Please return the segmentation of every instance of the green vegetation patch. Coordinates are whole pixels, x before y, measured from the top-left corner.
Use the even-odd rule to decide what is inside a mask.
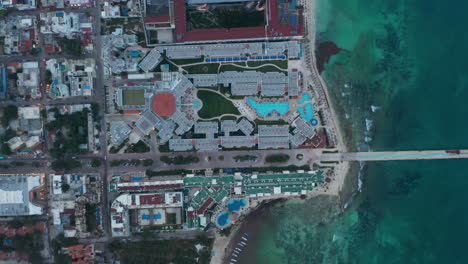
[[[160,171],[146,170],[146,176],[150,177],[161,176],[181,175],[184,175],[192,173],[191,171],[182,169],[180,170],[166,170]]]
[[[265,158],[266,162],[271,163],[282,163],[287,162],[290,158],[290,156],[286,154],[273,154],[269,155]]]
[[[224,114],[240,115],[238,109],[228,100],[222,96],[216,93],[210,91],[202,90],[197,92],[197,97],[203,102],[203,107],[199,110],[198,115],[202,118],[211,118],[218,117]]]
[[[97,219],[96,212],[97,206],[96,204],[92,204],[88,203],[85,205],[85,209],[86,227],[88,232],[93,232],[97,230]]]
[[[122,93],[123,101],[123,105],[143,105],[145,104],[145,100],[144,96],[145,90],[143,89],[139,90],[123,90]]]
[[[181,165],[186,164],[197,163],[199,162],[199,158],[193,155],[187,156],[177,155],[179,156],[164,156],[160,157],[160,161],[167,164],[172,165]]]
[[[144,143],[144,142],[140,140],[135,144],[130,145],[125,151],[125,153],[145,153],[150,151],[150,147]]]
[[[68,39],[67,37],[63,37],[60,41],[60,45],[62,49],[63,50],[68,54],[72,55],[73,56],[81,56],[82,53],[81,40],[80,38],[74,39]]]
[[[195,6],[189,6],[187,10],[187,19],[190,26],[194,29],[228,28],[264,26],[266,22],[264,10],[259,11],[254,8],[248,8],[242,5],[228,5],[224,6],[214,5],[210,5],[208,8],[209,12],[201,12],[197,10]]]
[[[172,62],[177,65],[182,65],[186,64],[199,63],[204,61],[204,58],[202,57],[203,58],[186,59],[171,59]]]
[[[49,122],[46,126],[47,131],[57,131],[55,140],[53,146],[50,150],[50,153],[53,158],[60,159],[64,158],[64,156],[69,155],[83,154],[87,152],[87,149],[80,149],[80,145],[88,143],[87,134],[87,116],[88,110],[86,109],[81,112],[77,112],[70,114],[61,115],[56,108],[49,110],[50,111],[55,112],[55,116],[56,120]]]
[[[51,164],[51,168],[56,171],[66,171],[64,172],[77,168],[79,168],[83,165],[78,160],[70,159],[60,159],[53,161]]]
[[[253,161],[257,159],[258,157],[254,155],[238,155],[233,157],[234,160],[239,162],[239,161],[243,162],[241,161]]]
[[[125,159],[118,159],[110,161],[110,165],[111,167],[115,167],[124,165],[125,166],[139,166],[141,165],[146,166],[150,166],[153,164],[153,160],[151,159],[133,159],[129,160]]]
[[[123,33],[126,34],[133,34],[136,32],[143,32],[142,28],[142,24],[140,18],[134,17],[127,17],[123,18],[111,18],[103,20],[103,22],[101,30],[101,35],[108,35],[115,31],[116,29],[121,28],[123,29]],[[139,44],[142,37],[138,36]]]
[[[257,119],[253,121],[257,126],[260,125],[286,125],[289,124],[285,121],[281,119],[277,120],[261,120]]]
[[[8,105],[8,106],[2,108],[2,114],[1,121],[1,125],[6,128],[9,124],[9,122],[18,118],[18,109],[16,106],[12,105]]]
[[[79,242],[77,238],[73,237],[69,238],[65,238],[62,232],[61,234],[51,241],[51,246],[54,257],[54,263],[57,264],[67,264],[72,262],[72,260],[70,256],[66,254],[62,254],[62,248],[64,248],[79,244]]]
[[[42,233],[36,230],[31,233],[28,233],[24,235],[16,235],[12,237],[7,237],[3,234],[0,234],[0,250],[3,252],[8,252],[15,251],[20,255],[24,254],[28,257],[29,263],[36,264],[45,263],[40,251],[44,249],[44,239]],[[8,240],[8,243],[5,241]]]
[[[215,63],[207,63],[203,64],[195,65],[183,67],[184,70],[187,71],[188,74],[214,74],[218,73],[218,70],[219,64]]]
[[[176,214],[174,213],[166,213],[166,223],[169,225],[175,225],[176,223]]]
[[[93,160],[92,158],[91,165],[93,168],[97,168],[101,166],[101,160],[96,158],[94,158]]]
[[[266,73],[267,72],[283,72],[287,69],[288,65],[286,60],[276,60],[272,61],[250,61],[248,62],[248,66],[253,67],[257,67],[263,65],[265,65],[261,67],[253,69],[249,69],[232,64],[226,64],[222,65],[219,71],[219,72],[234,71],[249,71],[254,70],[260,72]],[[270,65],[266,65],[267,64],[272,64],[276,65],[280,68],[278,69],[277,67]]]
[[[164,264],[168,263],[191,264],[208,264],[210,260],[210,256],[213,240],[204,236],[200,236],[193,240],[171,239],[173,240],[145,240],[137,242],[122,242],[118,240],[115,240],[109,244],[109,250],[116,255],[118,260],[123,264]],[[196,243],[205,247],[198,252],[195,247]]]
[[[248,60],[247,65],[251,67],[255,67],[267,64],[273,64],[284,70],[287,70],[288,68],[288,61],[286,60],[268,60],[266,61],[249,61]]]

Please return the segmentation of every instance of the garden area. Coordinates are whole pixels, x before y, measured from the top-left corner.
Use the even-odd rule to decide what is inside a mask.
[[[182,165],[186,164],[197,163],[199,162],[199,158],[195,156],[183,156],[180,155],[176,156],[164,156],[160,157],[160,161],[169,165]]]
[[[213,240],[203,236],[199,236],[193,240],[174,239],[168,240],[145,240],[137,242],[123,242],[119,240],[115,240],[108,245],[109,249],[117,258],[122,264],[153,264],[166,263],[209,264],[211,249]],[[198,251],[195,247],[198,243],[202,248]]]
[[[198,115],[202,118],[211,118],[218,117],[222,115],[227,114],[240,115],[240,114],[236,107],[228,100],[222,96],[216,93],[209,91],[203,90],[197,92],[197,97],[203,102],[203,107],[199,110]]]
[[[201,29],[224,28],[251,27],[264,26],[266,22],[264,10],[256,10],[255,6],[244,5],[240,4],[233,4],[229,5],[211,5],[207,6],[207,10],[200,10],[195,6],[187,6],[187,22],[192,29]]]
[[[287,162],[290,158],[290,156],[286,154],[272,154],[267,156],[266,155],[265,161],[269,163],[282,163]]]

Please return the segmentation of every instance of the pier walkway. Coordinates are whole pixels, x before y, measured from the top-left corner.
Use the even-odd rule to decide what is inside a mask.
[[[372,161],[407,160],[415,160],[438,159],[455,159],[468,158],[468,149],[466,150],[452,151],[449,153],[445,150],[434,150],[412,151],[394,151],[372,152],[365,152],[343,153],[324,153],[317,158],[321,161]]]

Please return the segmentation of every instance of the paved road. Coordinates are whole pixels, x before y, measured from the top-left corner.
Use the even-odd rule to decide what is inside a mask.
[[[365,152],[343,153],[323,153],[323,150],[311,149],[288,149],[284,150],[262,150],[240,151],[232,151],[186,152],[164,153],[141,153],[119,154],[104,154],[107,159],[102,159],[104,166],[100,168],[100,172],[106,176],[107,172],[126,171],[140,171],[145,169],[160,170],[186,169],[191,170],[214,168],[233,168],[285,166],[292,165],[301,166],[315,162],[346,161],[379,161],[402,160],[443,159],[453,159],[468,158],[468,150],[460,150],[460,154],[453,154],[447,153],[443,150],[401,151]],[[176,156],[174,155],[191,156],[196,156],[201,160],[197,163],[182,165],[168,165],[160,161],[160,157],[165,156]],[[148,167],[140,166],[124,166],[108,167],[107,161],[117,160],[120,159],[154,159],[153,165]],[[21,172],[53,172],[50,168],[38,167],[34,167],[30,165],[26,165],[3,170],[6,172],[10,171]],[[13,161],[19,161],[26,162],[39,161],[43,163],[53,161],[48,158],[13,157],[0,161],[0,164],[7,164]],[[284,163],[266,163],[265,159],[268,154],[289,154],[290,160]],[[238,155],[252,155],[258,157],[256,161],[235,162],[234,157]],[[71,172],[89,172],[96,171],[96,169],[84,167],[75,169]],[[100,158],[101,154],[96,155],[87,155],[76,157],[80,159]],[[297,159],[297,154],[302,154],[304,159]]]
[[[108,160],[125,159],[153,159],[154,162],[152,166],[147,168],[154,170],[192,169],[221,168],[255,167],[261,167],[282,166],[293,165],[300,166],[309,164],[314,161],[316,161],[322,150],[290,149],[286,149],[284,150],[272,150],[226,151],[186,152],[162,153],[145,153],[111,154],[107,155]],[[181,165],[169,165],[160,161],[161,156],[179,156],[177,155],[188,156],[194,156],[198,157],[200,161],[198,163]],[[272,154],[287,154],[291,157],[287,162],[281,163],[266,163],[265,158]],[[235,162],[234,156],[251,155],[258,157],[256,161]],[[122,171],[124,167],[111,167],[110,170],[115,171]],[[299,153],[308,158],[299,159],[295,158]]]

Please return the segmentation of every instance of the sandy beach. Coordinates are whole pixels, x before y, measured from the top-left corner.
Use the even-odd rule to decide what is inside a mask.
[[[314,93],[319,96],[322,95],[326,109],[326,113],[325,118],[328,122],[328,126],[332,129],[332,136],[334,140],[336,148],[341,152],[345,152],[347,148],[339,128],[339,123],[328,94],[327,88],[316,67],[315,52],[315,0],[303,0],[304,12],[304,17],[306,25],[305,43],[304,48],[308,50],[302,61],[304,71],[304,81],[309,84],[309,87],[314,87]],[[298,199],[302,198],[298,196],[276,195],[263,198],[250,199],[248,206],[242,212],[242,214],[233,226],[229,236],[226,237],[216,233],[213,249],[215,253],[212,257],[210,263],[215,264],[225,263],[229,259],[226,253],[231,252],[235,244],[233,240],[239,236],[238,231],[242,226],[243,219],[249,214],[254,212],[264,205],[266,201],[271,201],[279,199]],[[347,174],[350,167],[347,161],[339,164],[334,165],[334,173],[332,177],[332,181],[324,187],[318,187],[306,195],[306,200],[315,196],[322,195],[330,195],[339,197],[342,192]],[[323,91],[316,91],[321,89]]]

